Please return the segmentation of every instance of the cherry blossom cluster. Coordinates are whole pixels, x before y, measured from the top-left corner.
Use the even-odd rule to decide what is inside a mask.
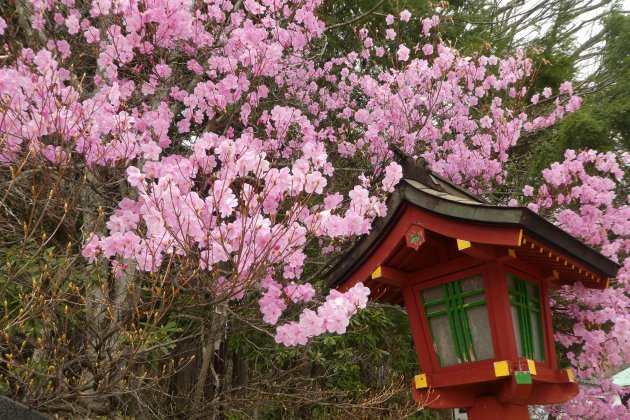
[[[535,212],[553,209],[558,224],[572,235],[580,238],[590,245],[599,249],[606,256],[618,262],[630,251],[630,212],[629,197],[620,195],[618,189],[624,182],[625,169],[630,165],[630,153],[619,154],[611,152],[601,153],[591,150],[576,152],[568,149],[565,153],[565,159],[562,163],[556,162],[543,171],[544,184],[536,190],[530,186],[525,186],[523,192],[525,196],[533,196],[534,200],[527,206]]]
[[[523,133],[547,127],[580,106],[580,99],[573,95],[572,84],[563,82],[552,99],[553,89],[547,88],[541,94],[555,105],[550,113],[532,118],[526,114],[527,79],[532,75],[532,63],[523,50],[518,50],[513,58],[501,59],[495,56],[463,57],[455,50],[442,43],[432,44],[428,36],[426,45],[412,47],[393,44],[396,34],[390,27],[385,40],[381,43],[369,36],[368,30],[359,31],[365,48],[325,64],[324,70],[330,69],[333,74],[325,76],[327,81],[335,84],[331,87],[312,84],[312,91],[303,92],[302,80],[294,78],[288,82],[294,93],[314,111],[328,111],[325,116],[348,121],[346,130],[337,130],[337,134],[343,134],[343,140],[337,140],[338,154],[349,157],[364,153],[377,166],[385,159],[390,159],[389,145],[394,144],[410,155],[423,156],[432,166],[435,171],[477,192],[489,191],[495,184],[505,182],[505,166],[510,148],[516,144]],[[388,54],[396,65],[375,75],[368,72],[357,72],[360,60],[368,60]],[[439,24],[439,17],[422,20],[425,36]],[[531,98],[531,103],[538,103],[540,93]],[[364,96],[361,102],[356,99],[358,91]],[[388,23],[394,21],[394,16],[388,16]],[[401,17],[408,17],[403,11]]]
[[[266,289],[259,301],[260,308],[264,321],[270,324],[276,324],[283,311],[287,308],[286,299],[294,303],[303,302],[308,303],[315,295],[315,289],[309,284],[297,284],[293,282],[283,287],[281,284],[273,280],[272,276],[267,276],[261,282],[261,287]]]
[[[301,344],[302,345],[306,344],[309,338],[320,335],[325,332],[341,334],[345,333],[351,317],[358,310],[366,307],[370,290],[361,283],[358,283],[343,294],[334,290],[326,297],[326,302],[314,311],[310,309],[304,309],[297,322],[291,322],[278,327],[277,334],[275,339],[277,343],[281,343],[289,346]]]
[[[550,212],[563,229],[599,250],[608,257],[622,265],[617,278],[612,281],[611,287],[601,290],[586,288],[579,284],[562,290],[561,296],[568,306],[556,309],[576,321],[571,332],[556,332],[556,340],[569,350],[567,355],[573,366],[578,368],[577,377],[592,381],[594,377],[602,385],[594,390],[583,390],[579,397],[565,406],[566,412],[575,417],[598,417],[593,413],[606,413],[610,418],[622,413],[625,407],[613,406],[614,399],[620,390],[607,379],[610,369],[626,366],[630,361],[630,261],[627,257],[630,252],[630,197],[620,194],[620,186],[625,185],[624,173],[630,162],[630,155],[626,153],[601,153],[591,150],[577,152],[567,149],[564,161],[555,163],[543,171],[544,184],[537,188],[526,186],[523,191],[525,196],[531,196],[534,200],[528,205],[533,211]],[[595,394],[604,400],[592,400]]]

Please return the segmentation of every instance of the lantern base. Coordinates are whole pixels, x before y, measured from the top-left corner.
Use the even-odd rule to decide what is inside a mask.
[[[502,420],[506,419],[515,420],[529,420],[529,416],[528,407],[525,405],[503,404],[499,404],[495,398],[491,396],[475,399],[474,405],[467,410],[468,420]]]
[[[542,365],[528,366],[532,364],[519,359],[515,361],[507,361],[507,370],[497,370],[493,362],[477,362],[474,370],[469,366],[462,368],[458,371],[444,371],[432,374],[422,374],[415,376],[412,385],[412,397],[419,404],[432,409],[473,407],[488,397],[493,399],[501,406],[518,406],[558,404],[568,401],[580,392],[571,370],[563,370],[551,369]],[[532,370],[516,369],[515,366],[527,366]]]

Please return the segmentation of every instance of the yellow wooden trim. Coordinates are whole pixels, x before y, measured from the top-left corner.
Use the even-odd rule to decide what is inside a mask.
[[[523,229],[520,229],[519,232],[518,246],[521,246],[523,239]]]
[[[566,372],[569,380],[571,382],[575,382],[575,379],[573,371],[571,368],[565,369]]]
[[[608,288],[609,286],[610,278],[608,278],[607,277],[606,282],[605,288]]]
[[[508,249],[508,255],[512,258],[517,258],[516,253],[514,249]]]
[[[529,370],[532,375],[537,375],[536,366],[534,361],[528,359],[527,362],[528,362],[528,366]]]
[[[559,279],[559,275],[558,271],[554,270],[552,272],[553,276],[555,279]]]
[[[378,266],[373,272],[371,275],[371,278],[374,279],[380,278],[382,275],[382,270],[381,266]]]
[[[497,361],[499,362],[494,362],[494,366],[495,376],[498,377],[509,376],[510,374],[508,361]]]
[[[471,247],[471,243],[470,242],[465,240],[457,239],[457,242],[458,250],[461,250],[460,251]]]
[[[414,381],[416,389],[427,388],[428,386],[426,374],[419,374],[414,377]]]

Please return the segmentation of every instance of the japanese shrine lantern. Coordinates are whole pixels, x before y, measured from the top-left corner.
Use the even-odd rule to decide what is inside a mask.
[[[387,216],[376,223],[371,233],[360,240],[327,275],[330,286],[343,291],[362,281],[372,290],[371,299],[400,305],[406,308],[422,373],[416,376],[412,385],[412,397],[429,408],[467,408],[469,419],[529,419],[527,405],[564,403],[579,392],[571,369],[558,369],[548,293],[550,289],[579,282],[590,288],[604,289],[617,272],[619,266],[526,208],[492,206],[417,164],[407,163],[404,167],[404,178],[389,198]]]

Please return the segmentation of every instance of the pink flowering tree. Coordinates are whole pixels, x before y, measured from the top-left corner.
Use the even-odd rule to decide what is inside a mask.
[[[0,72],[0,167],[11,237],[37,255],[53,246],[70,261],[53,278],[87,263],[93,280],[73,280],[68,299],[98,331],[112,330],[105,338],[75,342],[95,368],[58,369],[54,381],[41,392],[41,380],[25,380],[11,369],[4,372],[42,406],[63,388],[69,400],[88,388],[109,395],[124,394],[124,383],[144,384],[148,375],[158,380],[175,362],[147,370],[148,355],[159,346],[167,353],[180,342],[165,327],[173,316],[194,304],[214,314],[200,333],[201,360],[192,395],[197,403],[206,398],[206,382],[213,372],[216,387],[220,381],[213,365],[231,306],[254,299],[274,341],[287,346],[303,345],[323,333],[344,334],[353,315],[367,304],[369,290],[360,283],[344,294],[333,290],[324,298],[306,278],[307,247],[314,243],[323,252],[338,250],[369,230],[374,219],[386,215],[385,199],[403,176],[391,150],[395,147],[412,156],[424,158],[437,172],[480,194],[506,182],[508,154],[523,134],[547,127],[581,105],[569,82],[540,92],[527,92],[533,66],[527,51],[519,50],[511,57],[479,56],[465,57],[439,39],[439,17],[419,18],[406,11],[386,18],[387,24],[415,25],[427,41],[421,45],[401,45],[392,26],[382,38],[363,29],[357,32],[364,48],[327,60],[320,51],[326,28],[316,12],[320,1],[263,0],[194,2],[190,0],[112,1],[39,0],[7,21],[0,17],[0,33],[16,41],[5,45]],[[26,342],[35,358],[54,351],[40,343],[54,337],[34,330]],[[12,339],[7,363],[27,365],[18,355],[21,340]],[[542,96],[554,105],[548,112],[530,112]],[[16,278],[25,272],[18,259],[10,270]],[[30,22],[33,37],[24,39],[24,18]],[[9,321],[4,332],[14,334],[21,324]],[[163,344],[153,344],[155,330],[161,331]],[[563,227],[576,216],[557,217]],[[44,279],[31,285],[39,294],[42,289]]]
[[[617,278],[612,280],[609,287],[604,290],[588,289],[580,285],[560,290],[554,300],[555,316],[570,320],[571,329],[556,332],[556,339],[566,350],[567,359],[577,370],[577,378],[587,384],[582,386],[580,395],[563,407],[568,416],[583,418],[620,418],[627,413],[627,408],[620,404],[615,405],[615,397],[623,391],[609,378],[620,369],[630,363],[630,261],[627,257],[630,251],[630,208],[627,195],[625,170],[630,162],[629,153],[601,153],[591,150],[579,152],[567,149],[564,162],[555,163],[543,171],[544,183],[536,189],[527,185],[522,193],[532,198],[529,207],[554,219],[559,226],[620,264],[621,268]]]

